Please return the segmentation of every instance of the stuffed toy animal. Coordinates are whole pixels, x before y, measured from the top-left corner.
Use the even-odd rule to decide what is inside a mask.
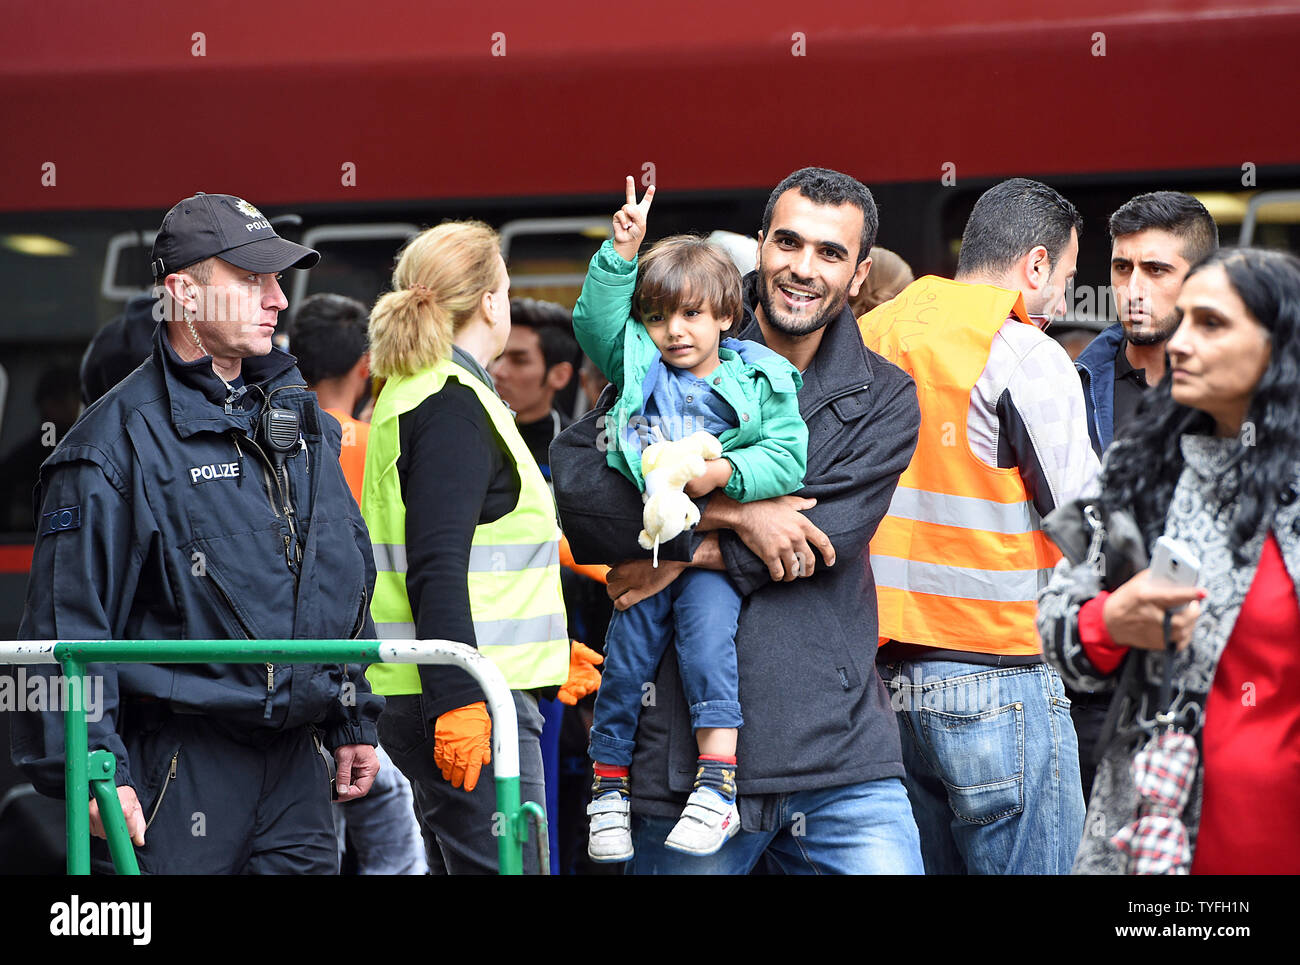
[[[641,547],[654,550],[654,567],[658,566],[658,549],[660,542],[670,540],[698,523],[700,516],[696,504],[683,492],[686,484],[704,473],[706,460],[720,458],[723,449],[717,438],[707,432],[701,431],[681,440],[658,442],[647,447],[642,451],[641,466],[645,484],[643,519],[644,530],[638,535]]]

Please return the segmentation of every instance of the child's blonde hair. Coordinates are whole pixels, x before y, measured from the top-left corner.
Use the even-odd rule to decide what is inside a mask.
[[[700,236],[685,234],[666,238],[655,244],[641,260],[632,300],[634,313],[640,321],[653,314],[669,315],[680,307],[707,307],[716,318],[730,318],[733,334],[743,316],[740,273],[729,256],[718,247]]]
[[[369,332],[372,371],[380,378],[414,374],[450,356],[453,337],[474,315],[485,292],[495,290],[500,282],[499,237],[491,227],[478,221],[452,221],[426,230],[411,240],[402,251],[392,277],[392,291],[381,296],[370,313]]]

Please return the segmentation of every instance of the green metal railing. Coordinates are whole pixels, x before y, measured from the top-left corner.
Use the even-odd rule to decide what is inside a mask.
[[[67,868],[70,875],[89,875],[89,802],[92,794],[98,803],[113,864],[119,874],[139,874],[138,867],[114,781],[116,760],[108,750],[89,753],[85,698],[89,682],[85,670],[89,663],[368,663],[447,664],[458,666],[472,675],[482,687],[493,718],[492,748],[498,812],[505,819],[495,823],[501,875],[522,875],[522,855],[531,825],[537,836],[542,874],[549,870],[545,812],[536,802],[520,802],[517,720],[512,695],[499,669],[471,647],[447,641],[304,640],[152,640],[148,641],[33,641],[0,643],[0,664],[60,664],[65,678],[65,753]]]

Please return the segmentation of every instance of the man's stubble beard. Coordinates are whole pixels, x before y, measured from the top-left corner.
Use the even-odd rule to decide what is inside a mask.
[[[1172,312],[1163,318],[1151,329],[1143,334],[1133,335],[1129,324],[1124,325],[1125,338],[1130,344],[1138,346],[1150,346],[1163,343],[1171,339],[1178,326],[1178,315]]]
[[[776,283],[774,278],[771,285],[764,279],[760,267],[759,276],[759,300],[768,324],[784,335],[798,337],[810,335],[820,330],[841,313],[848,300],[847,287],[841,291],[833,304],[829,303],[821,312],[805,321],[799,320],[799,324],[791,324],[788,318],[778,315],[774,308],[774,300],[771,292]]]

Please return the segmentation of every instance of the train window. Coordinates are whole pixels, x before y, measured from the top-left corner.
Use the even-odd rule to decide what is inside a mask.
[[[408,223],[366,223],[362,224],[337,224],[317,226],[304,233],[301,243],[320,252],[321,260],[311,271],[294,273],[290,305],[291,311],[311,294],[328,292],[355,298],[368,306],[372,305],[381,293],[389,289],[396,256],[402,245],[419,233],[419,227]]]
[[[4,416],[8,397],[10,381],[8,372],[3,363],[0,363],[0,427],[4,426]]]
[[[1300,190],[1262,192],[1250,198],[1242,220],[1238,244],[1294,251],[1300,250]]]
[[[109,238],[106,245],[100,295],[107,300],[124,302],[134,296],[147,293],[150,289],[151,271],[148,267],[151,261],[153,243],[157,231],[124,231]]]
[[[500,230],[503,256],[510,274],[512,294],[556,302],[571,308],[577,300],[591,258],[603,240],[611,236],[612,229],[610,217],[574,217],[521,219],[507,222]]]

